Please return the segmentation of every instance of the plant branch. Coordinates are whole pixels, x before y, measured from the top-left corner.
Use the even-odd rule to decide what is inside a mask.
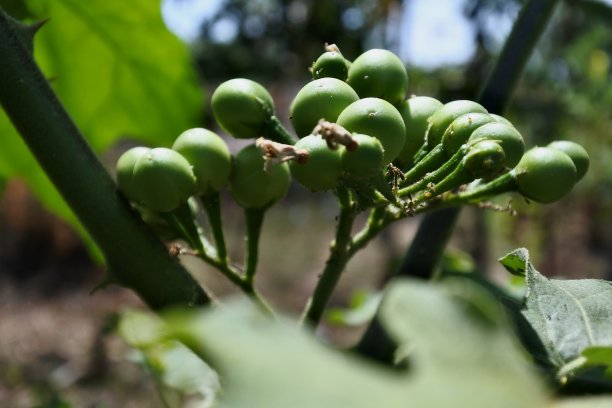
[[[338,188],[338,198],[340,205],[340,210],[335,238],[330,247],[330,253],[323,271],[312,295],[307,304],[303,314],[303,321],[307,323],[314,328],[318,325],[331,296],[349,259],[349,248],[353,223],[357,213],[356,206],[350,201],[349,192],[344,188]]]
[[[208,297],[194,279],[170,254],[161,241],[154,236],[118,191],[115,184],[85,140],[59,101],[42,73],[36,65],[26,42],[21,34],[23,27],[0,9],[0,94],[0,103],[38,162],[100,248],[106,260],[111,280],[132,289],[153,309],[179,305],[192,306],[210,303]]]

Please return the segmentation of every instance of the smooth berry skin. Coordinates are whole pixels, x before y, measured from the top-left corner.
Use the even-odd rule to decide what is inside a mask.
[[[483,113],[487,113],[487,110],[481,105],[475,102],[467,100],[456,100],[445,104],[434,113],[430,118],[430,124],[426,136],[427,150],[431,150],[436,146],[441,143],[443,135],[452,122],[460,116],[465,114],[478,112]]]
[[[149,152],[152,149],[145,147],[135,147],[128,150],[121,155],[116,164],[116,174],[117,184],[121,192],[131,201],[138,201],[138,197],[139,195],[137,185],[134,179],[134,168],[139,158]]]
[[[222,129],[235,138],[255,138],[261,136],[264,128],[269,121],[274,109],[273,99],[267,90],[257,82],[243,78],[235,78],[227,81],[218,86],[212,95],[211,104],[212,110],[216,120]]]
[[[359,99],[358,95],[347,83],[335,78],[322,78],[310,82],[303,87],[298,93],[294,99],[290,107],[290,118],[293,126],[298,136],[303,137],[309,135],[322,118],[330,122],[335,122],[342,111],[348,106]]]
[[[231,172],[231,154],[227,145],[223,139],[215,133],[209,130],[202,128],[192,128],[180,134],[173,144],[172,149],[180,153],[190,164],[196,177],[197,187],[197,194],[203,195],[218,191],[228,183]]]
[[[576,167],[570,157],[562,151],[547,147],[535,147],[526,152],[514,170],[516,184],[519,192],[525,197],[536,202],[543,203],[549,203],[557,201],[570,192],[577,179],[577,174]]]
[[[234,158],[230,180],[230,192],[235,201],[242,207],[248,209],[265,209],[272,205],[284,197],[288,191],[291,181],[290,172],[287,163],[275,164],[271,164],[268,171],[263,170],[265,162],[261,150],[253,144],[247,146],[239,151]]]
[[[320,191],[332,189],[337,187],[342,173],[342,166],[341,153],[343,148],[333,150],[328,147],[327,142],[317,135],[309,135],[299,140],[295,145],[295,149],[305,149],[308,153],[308,159],[303,163],[295,161],[291,161],[289,165],[292,177],[300,184],[312,191]]]
[[[381,49],[372,49],[365,52],[352,62],[348,71],[348,77],[347,82],[354,88],[361,98],[373,97],[383,99],[394,105],[400,103],[405,97],[408,90],[408,75],[405,67],[402,61],[393,53],[387,50]]]
[[[573,161],[577,171],[577,181],[582,179],[588,170],[590,163],[590,158],[585,148],[579,144],[571,141],[559,140],[550,143],[547,147],[562,151],[568,155]]]
[[[429,117],[443,105],[441,102],[434,98],[426,96],[416,96],[407,99],[396,105],[397,108],[404,121],[406,132],[405,143],[403,148],[396,159],[402,163],[411,164],[415,154],[424,143],[426,130],[427,130]]]
[[[357,178],[366,179],[374,176],[381,172],[385,164],[384,157],[384,149],[382,143],[375,137],[362,134],[356,133],[351,135],[358,145],[356,149],[352,150],[344,149],[342,152],[342,168],[348,174]]]
[[[484,178],[490,178],[496,175],[504,167],[506,159],[504,150],[497,142],[490,140],[480,140],[470,147],[462,161],[462,165],[475,179]]]
[[[384,149],[384,156],[383,165],[391,163],[399,154],[405,145],[406,131],[403,118],[396,108],[388,102],[382,99],[376,98],[364,98],[353,103],[343,110],[337,120],[337,124],[345,128],[352,133],[358,133],[376,137],[381,143]]]
[[[496,141],[500,144],[504,151],[506,156],[506,160],[505,167],[512,168],[520,161],[525,149],[524,141],[520,133],[515,127],[506,124],[502,122],[490,122],[478,127],[471,135],[468,142],[474,142],[483,139]]]
[[[447,128],[442,138],[442,144],[448,157],[458,151],[469,139],[472,133],[481,126],[496,121],[490,114],[475,112],[462,115],[455,119]]]
[[[334,51],[327,51],[318,57],[318,58],[313,64],[311,68],[311,72],[313,79],[328,78],[335,78],[344,81],[346,81],[348,74],[348,70],[351,64],[350,62],[343,57],[341,53]]]
[[[138,158],[134,168],[134,181],[137,187],[138,202],[155,211],[164,212],[169,212],[177,208],[182,204],[186,203],[188,198],[196,192],[196,181],[190,164],[184,157],[174,150],[163,148],[155,148]]]

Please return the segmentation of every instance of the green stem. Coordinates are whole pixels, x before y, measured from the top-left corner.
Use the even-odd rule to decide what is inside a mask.
[[[246,228],[245,239],[245,280],[252,283],[255,275],[258,261],[259,243],[260,236],[265,213],[265,209],[245,209]]]
[[[457,166],[461,161],[465,154],[466,148],[461,148],[450,159],[437,169],[427,174],[420,180],[407,187],[398,190],[397,195],[400,197],[405,197],[421,190],[426,187],[430,183],[436,183],[456,169]]]
[[[303,314],[303,321],[307,323],[314,328],[319,324],[331,296],[349,259],[349,251],[348,251],[353,223],[357,213],[355,205],[350,202],[350,198],[348,192],[345,188],[338,188],[338,198],[340,205],[340,212],[337,225],[335,238],[330,245],[330,253],[323,271],[312,295],[307,304]]]
[[[444,198],[444,202],[447,204],[458,204],[470,202],[487,198],[500,194],[516,190],[516,186],[515,171],[513,170],[487,183],[480,185],[473,189],[450,195]]]
[[[446,161],[446,153],[442,144],[440,144],[430,151],[407,172],[404,174],[404,178],[400,184],[403,187],[422,179],[426,174],[439,168]]]
[[[205,254],[207,253],[206,248],[200,235],[196,225],[190,208],[188,204],[184,203],[176,209],[170,212],[164,213],[160,213],[160,216],[166,220],[175,230],[183,240],[184,239],[196,252]]]
[[[263,132],[263,137],[273,141],[285,144],[293,145],[296,141],[289,131],[285,128],[275,115],[272,115],[264,127]]]
[[[222,223],[220,200],[220,195],[218,191],[201,196],[201,201],[206,212],[215,244],[217,257],[221,263],[227,264],[229,261]]]
[[[73,211],[98,245],[104,255],[113,280],[132,289],[153,309],[182,305],[187,306],[208,304],[209,299],[202,289],[187,271],[169,253],[161,241],[154,236],[118,191],[108,173],[91,149],[51,89],[48,82],[35,63],[21,33],[23,29],[0,8],[0,96],[0,103],[32,153]]]

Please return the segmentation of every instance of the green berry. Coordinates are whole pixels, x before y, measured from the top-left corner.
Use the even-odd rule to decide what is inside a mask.
[[[483,139],[496,141],[500,144],[504,151],[506,156],[506,160],[505,167],[512,168],[520,161],[524,151],[524,142],[522,137],[518,130],[512,126],[501,122],[490,122],[478,127],[471,135],[468,142],[472,142]]]
[[[384,160],[383,165],[391,163],[399,154],[403,148],[405,143],[406,132],[404,122],[401,115],[395,107],[385,100],[377,98],[365,98],[357,101],[345,108],[339,116],[337,120],[337,124],[345,128],[352,133],[358,133],[373,136],[380,140],[384,149]]]
[[[348,70],[351,63],[343,57],[342,54],[336,51],[328,51],[319,56],[318,59],[312,64],[311,71],[313,79],[328,78],[335,78],[343,81],[347,80]]]
[[[408,75],[405,67],[401,60],[394,54],[388,50],[378,49],[372,49],[365,52],[353,61],[348,71],[348,77],[347,81],[356,91],[361,98],[372,97],[381,98],[393,104],[398,104],[405,98],[408,88]]]
[[[290,117],[293,127],[300,138],[310,134],[321,118],[331,122],[335,122],[342,111],[349,105],[359,99],[358,95],[347,83],[335,78],[322,78],[310,82],[303,87],[298,93],[294,99],[290,107]]]
[[[481,113],[476,112],[462,115],[452,121],[446,130],[442,138],[442,143],[444,147],[444,150],[449,157],[453,154],[458,151],[461,146],[466,143],[474,131],[481,126],[487,123],[494,122],[495,120],[492,116],[486,113]]]
[[[218,191],[228,183],[231,171],[231,154],[225,141],[215,133],[209,130],[202,128],[193,128],[181,133],[174,143],[172,148],[186,158],[192,167],[195,175],[198,189],[197,193],[201,195],[213,192]]]
[[[247,146],[239,151],[233,161],[232,173],[230,179],[230,191],[232,196],[237,203],[244,208],[251,209],[264,209],[278,201],[284,197],[288,191],[291,180],[289,168],[286,163],[270,165],[268,171],[263,170],[265,162],[262,153],[259,148],[252,144]]]
[[[577,181],[581,180],[584,176],[588,170],[590,163],[590,159],[587,151],[581,145],[571,141],[558,140],[550,143],[547,147],[559,150],[567,154],[573,161],[577,171]]]
[[[451,123],[460,116],[469,113],[487,113],[486,109],[478,103],[467,100],[456,100],[445,104],[434,113],[429,119],[430,123],[426,136],[426,150],[428,151],[432,149],[436,146],[441,143],[444,134]]]
[[[462,166],[472,175],[474,179],[485,178],[489,178],[496,175],[504,167],[506,159],[504,150],[497,142],[490,140],[480,140],[471,146],[462,160]]]
[[[138,193],[137,184],[134,180],[134,167],[139,158],[150,151],[150,148],[142,147],[135,147],[128,150],[121,155],[116,164],[116,175],[118,187],[125,196],[131,201],[138,201]]]
[[[570,157],[562,151],[546,147],[535,147],[526,152],[514,170],[517,188],[522,195],[534,201],[542,203],[550,203],[558,200],[570,192],[577,179],[576,167]]]
[[[291,161],[289,165],[292,177],[305,187],[313,191],[319,191],[332,189],[338,186],[339,180],[342,173],[341,149],[333,150],[328,147],[327,142],[319,136],[309,135],[299,140],[295,145],[295,149],[305,149],[308,153],[307,161],[303,163],[295,161]]]
[[[239,138],[255,138],[261,136],[264,128],[269,121],[274,111],[273,98],[263,86],[249,79],[238,78],[226,81],[217,87],[212,96],[211,105],[214,116],[223,130],[234,137]]]
[[[424,143],[425,139],[425,135],[428,125],[428,120],[431,115],[443,105],[441,102],[434,98],[426,96],[415,96],[401,102],[396,106],[404,121],[406,132],[406,138],[404,146],[397,158],[400,162],[407,164],[411,164],[415,154]]]
[[[352,150],[344,149],[342,152],[342,167],[345,172],[357,178],[370,178],[380,173],[386,163],[384,160],[384,149],[382,144],[376,137],[355,133],[352,138],[358,143],[357,148]]]
[[[164,212],[172,211],[187,201],[189,197],[196,192],[196,181],[190,164],[182,155],[173,150],[165,148],[154,148],[140,157],[135,164],[133,175],[139,202],[155,211]]]
[[[509,120],[502,116],[497,114],[489,113],[490,116],[494,118],[495,121],[507,124],[508,125],[513,126],[513,125]]]

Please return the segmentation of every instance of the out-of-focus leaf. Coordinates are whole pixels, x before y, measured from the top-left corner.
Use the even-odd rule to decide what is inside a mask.
[[[348,308],[330,308],[326,314],[326,320],[331,324],[349,326],[359,326],[366,323],[372,319],[376,313],[382,297],[382,293],[372,293],[360,291],[352,296]]]
[[[128,136],[152,145],[170,145],[175,137],[185,129],[197,125],[203,104],[203,95],[197,81],[187,48],[167,30],[162,21],[159,1],[143,0],[124,2],[65,0],[28,0],[26,4],[34,20],[52,18],[35,36],[35,57],[63,104],[96,152],[102,152],[122,137]],[[0,175],[7,178],[16,177],[23,178],[46,207],[74,225],[78,225],[76,219],[37,164],[1,109],[0,111],[0,135],[2,142],[0,153]]]
[[[241,302],[218,310],[206,310],[169,319],[171,331],[183,342],[219,371],[223,388],[218,404],[222,407],[264,407],[268,408],[293,407],[399,407],[412,406],[438,408],[453,406],[486,407],[543,407],[546,395],[507,327],[495,301],[466,282],[441,287],[405,280],[393,283],[381,306],[381,320],[410,360],[410,370],[385,370],[370,363],[325,347],[309,333],[282,319],[273,320]]]
[[[156,316],[147,313],[135,311],[128,311],[123,313],[118,326],[118,332],[127,343],[138,350],[140,354],[137,360],[155,377],[160,393],[166,401],[182,401],[184,406],[187,398],[190,407],[206,408],[211,406],[220,387],[217,374],[206,363],[190,350],[180,343],[167,337],[164,323]]]
[[[601,346],[596,346],[587,348],[582,351],[582,356],[586,358],[586,365],[605,366],[605,375],[612,379],[612,346],[603,347]]]
[[[527,249],[519,248],[499,260],[511,273],[519,274],[524,273],[526,277],[527,289],[522,313],[538,335],[546,351],[547,362],[559,370],[565,370],[564,366],[572,364],[587,347],[612,345],[612,282],[591,279],[573,280],[565,280],[549,279],[540,274],[529,261],[529,255]]]
[[[481,407],[540,407],[543,402],[542,387],[509,330],[498,303],[476,286],[465,280],[448,279],[443,286],[434,287],[430,284],[405,280],[395,282],[384,299],[379,314],[383,325],[399,346],[398,357],[407,357],[413,370],[411,380],[407,384],[410,401],[420,401],[414,406],[441,407],[458,406]]]
[[[560,400],[554,403],[550,408],[607,408],[612,407],[612,397],[608,396],[601,396],[597,397],[592,397],[572,398]]]

